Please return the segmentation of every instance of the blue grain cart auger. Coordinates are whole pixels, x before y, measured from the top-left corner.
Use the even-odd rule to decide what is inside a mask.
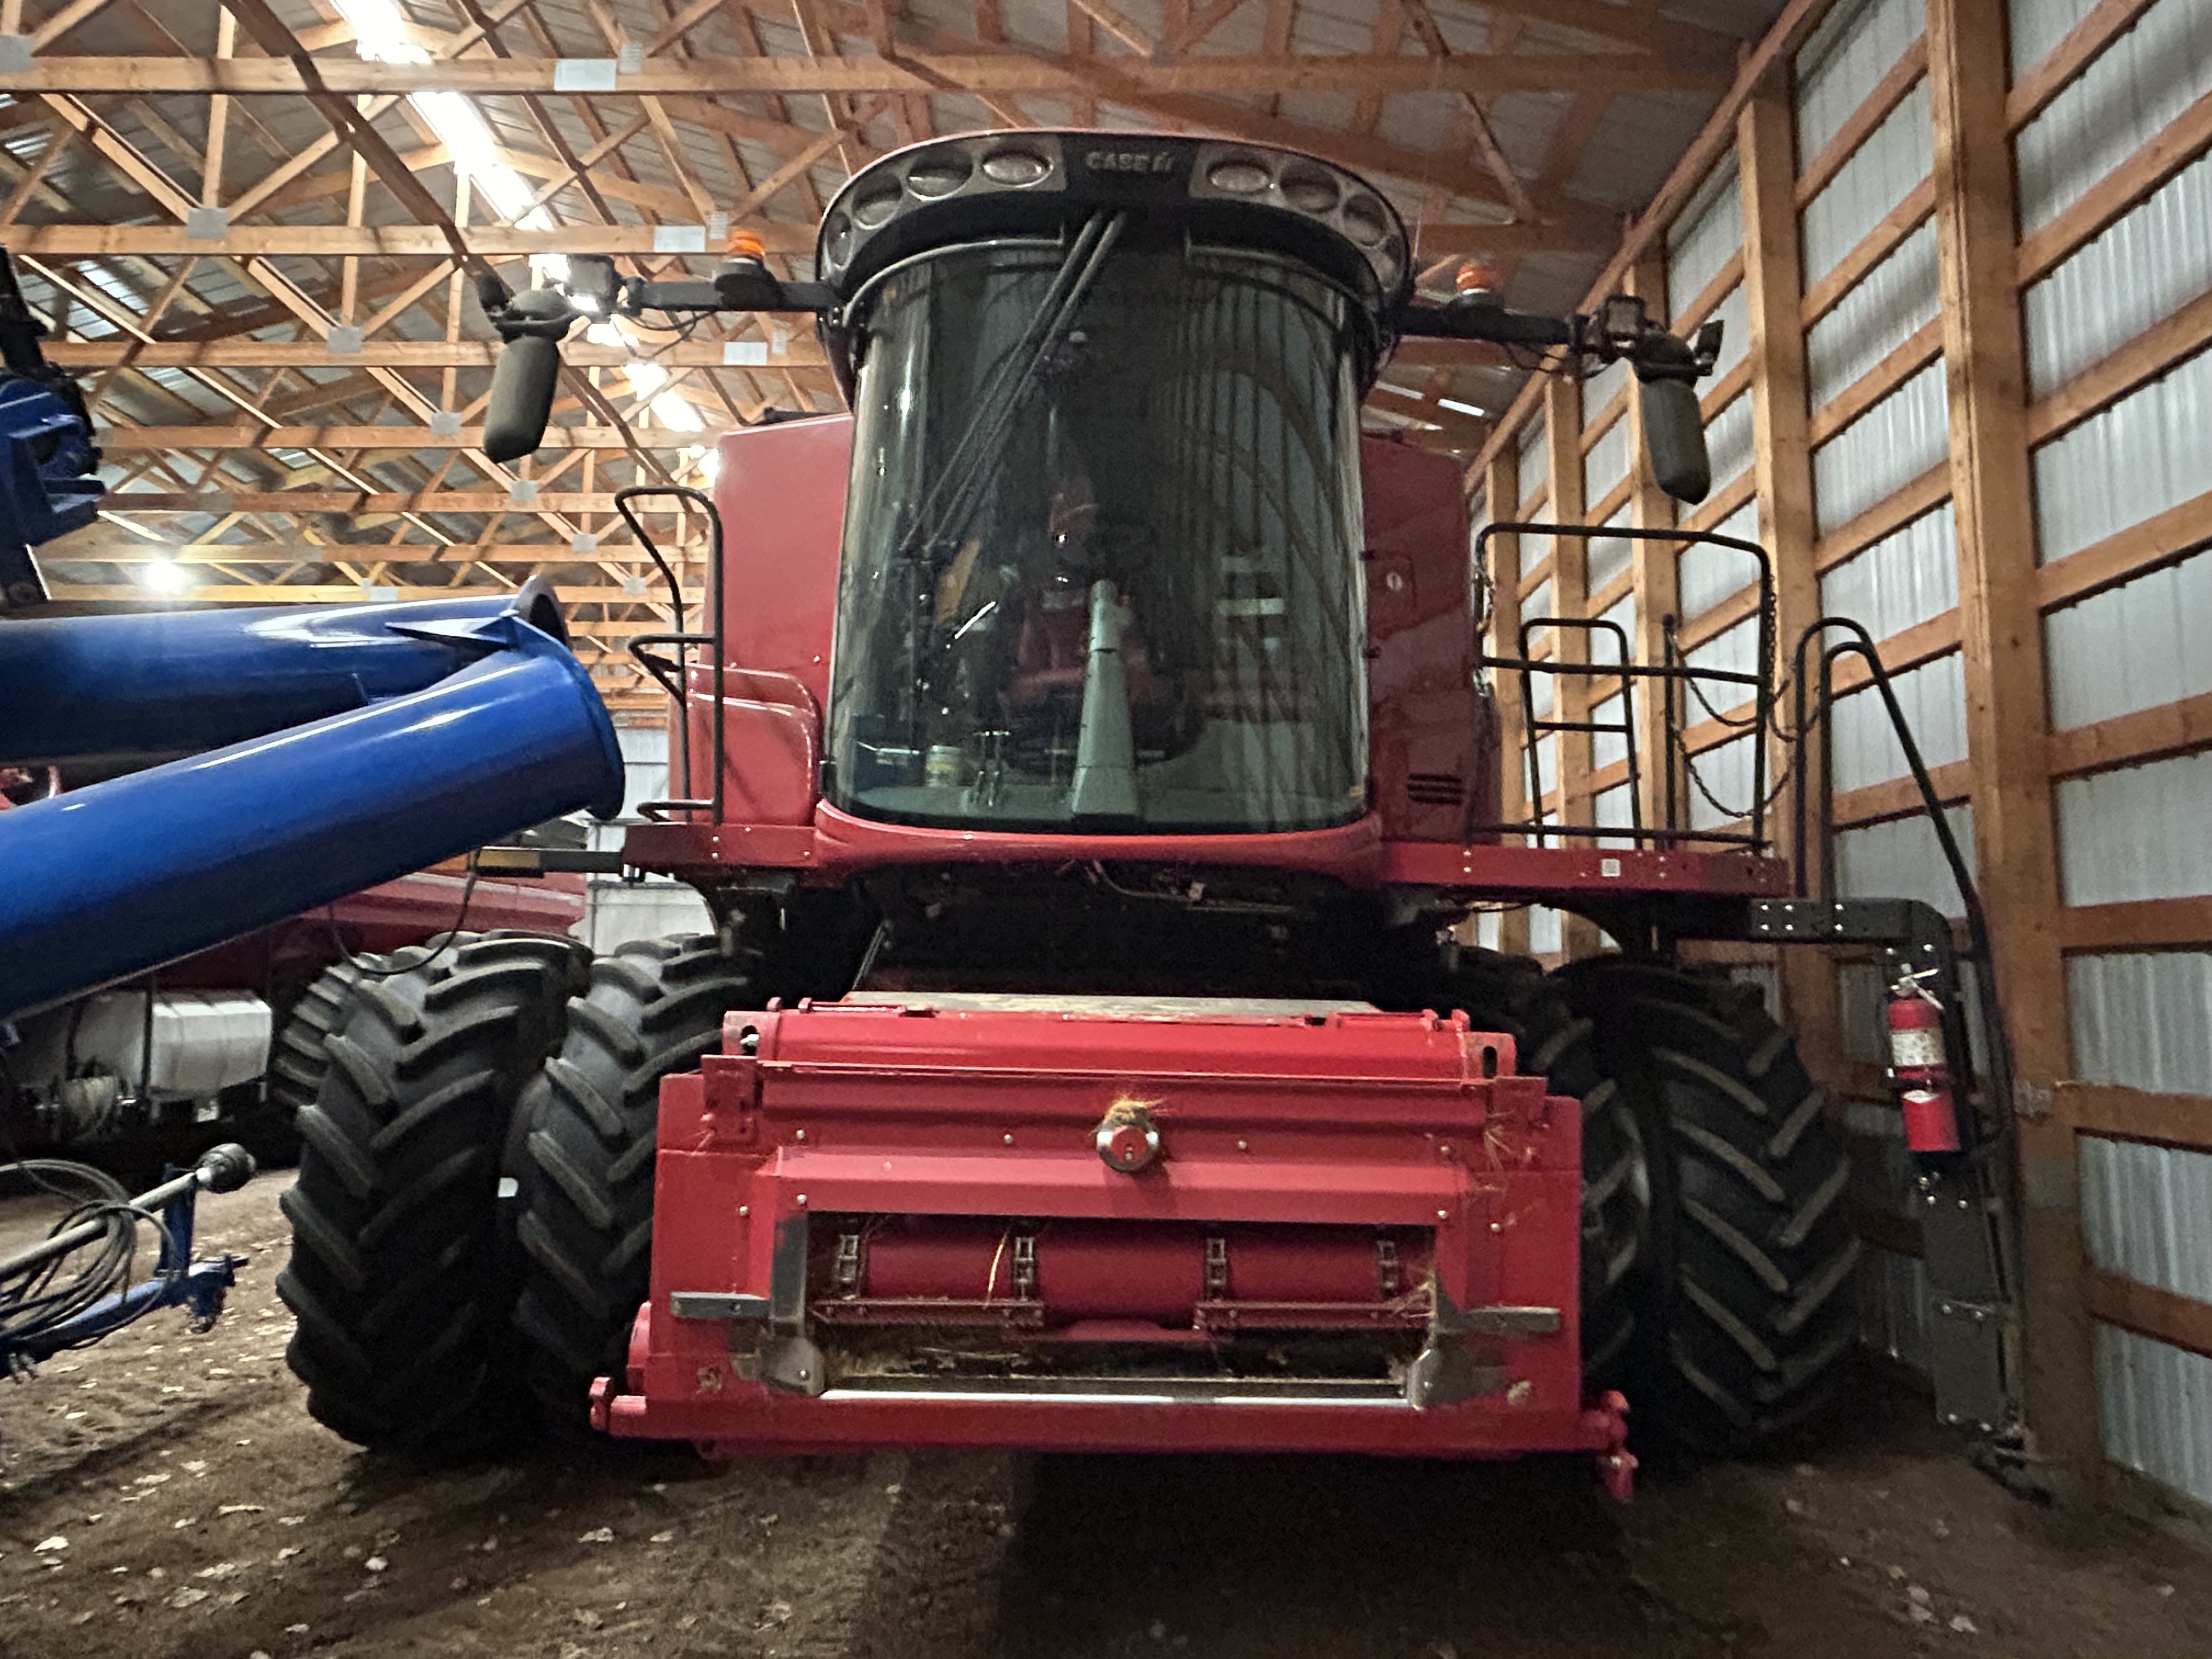
[[[538,580],[513,592],[472,590],[417,604],[207,610],[76,617],[22,616],[47,599],[31,549],[93,520],[104,487],[84,398],[40,349],[42,330],[0,257],[0,767],[124,769],[123,775],[0,811],[0,1119],[20,1085],[15,1020],[586,806],[611,817],[623,799],[622,759],[609,714],[575,656],[551,589]],[[228,1191],[252,1172],[251,1160],[222,1148],[149,1194],[100,1190],[40,1248],[0,1261],[0,1371],[101,1334],[155,1307],[183,1302],[210,1319],[234,1263],[190,1261],[190,1202],[198,1190]],[[152,1279],[130,1287],[131,1235],[142,1222],[155,1225],[161,1250]],[[52,1172],[17,1162],[0,1168],[40,1185]],[[92,1261],[64,1284],[63,1261]],[[154,1065],[150,1015],[141,1067]]]

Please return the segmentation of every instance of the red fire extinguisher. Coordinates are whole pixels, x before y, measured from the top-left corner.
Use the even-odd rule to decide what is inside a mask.
[[[1890,1072],[1899,1095],[1908,1146],[1916,1153],[1955,1152],[1961,1149],[1958,1117],[1946,1051],[1942,1006],[1916,975],[1907,975],[1891,988],[1884,1014],[1891,1058]]]

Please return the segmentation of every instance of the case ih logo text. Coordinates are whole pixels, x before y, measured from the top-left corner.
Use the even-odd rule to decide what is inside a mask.
[[[1171,171],[1175,164],[1173,153],[1117,150],[1093,150],[1086,153],[1084,158],[1086,167],[1095,172],[1113,172],[1163,173]]]

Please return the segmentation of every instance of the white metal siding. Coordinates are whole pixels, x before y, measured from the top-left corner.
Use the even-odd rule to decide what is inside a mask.
[[[1546,447],[1546,417],[1540,403],[1517,438],[1518,488],[1524,501],[1548,484],[1547,453]],[[1524,556],[1533,560],[1534,556],[1524,551]]]
[[[1583,382],[1582,404],[1586,425],[1594,422],[1630,383],[1630,369],[1626,358],[1610,363]]]
[[[1685,654],[1687,665],[1693,670],[1749,674],[1757,669],[1758,627],[1756,616],[1734,624]],[[1750,701],[1750,688],[1718,682],[1695,681],[1696,692],[1724,713],[1740,702]],[[1696,722],[1696,694],[1692,692],[1691,721]]]
[[[1753,802],[1753,738],[1747,734],[1702,751],[1689,758],[1689,819],[1692,828],[1700,830],[1720,827],[1747,816]]]
[[[1923,79],[1805,207],[1801,216],[1805,282],[1808,288],[1824,279],[1929,173],[1933,163],[1929,91]]]
[[[2096,1342],[2099,1401],[2105,1451],[2114,1462],[2157,1480],[2203,1504],[2212,1504],[2212,1359],[2112,1326],[2099,1324]]]
[[[1796,53],[1795,65],[1797,146],[1801,163],[1811,161],[1837,134],[1924,27],[1924,8],[1919,0],[1871,0],[1869,3],[1839,5],[1833,9]]]
[[[1830,532],[1944,460],[1949,449],[1944,366],[1940,357],[1849,424],[1813,453],[1816,506],[1819,533]]]
[[[2039,397],[2110,355],[2212,287],[2212,155],[2199,159],[2027,289],[2023,301],[2023,325],[2032,392]]]
[[[2015,137],[2020,219],[2025,232],[2033,232],[2057,216],[2114,167],[2152,139],[2212,86],[2212,11],[2197,0],[2159,0],[2129,32],[2119,37]]]
[[[2096,0],[2011,0],[2008,8],[2008,40],[2013,80],[2018,81],[2038,64],[2088,15]]]
[[[1839,832],[1834,840],[1838,891],[1842,896],[1909,898],[1924,901],[1948,917],[1963,915],[1963,904],[1934,830],[1924,813]],[[1946,815],[1972,876],[1975,861],[1971,807],[1963,804],[1948,809]]]
[[[1589,538],[1587,576],[1589,592],[1599,593],[1623,575],[1632,568],[1634,544],[1626,538],[1598,536]],[[1630,515],[1625,506],[1605,521],[1607,528],[1626,527]]]
[[[2089,1259],[2100,1269],[2177,1294],[2212,1303],[2212,1153],[2085,1135],[2079,1138],[2083,1228]]]
[[[1737,549],[1698,542],[1682,550],[1678,561],[1678,615],[1692,620],[1755,581],[1758,574],[1751,556]],[[1714,532],[1754,542],[1758,540],[1757,503],[1751,501],[1714,527]]]
[[[665,882],[631,884],[611,880],[593,880],[588,889],[585,915],[571,931],[596,953],[605,954],[631,940],[705,933],[713,931],[712,914],[696,890],[684,884]]]
[[[2203,435],[2212,431],[2212,354],[2199,353],[2033,453],[2039,560],[2048,563],[2074,552],[2212,489],[2212,447]]]
[[[1601,827],[1629,830],[1632,824],[1629,786],[1623,784],[1597,794],[1594,799],[1594,823]],[[1596,840],[1596,846],[1611,848],[1630,848],[1633,843],[1632,835],[1600,836]]]
[[[1529,948],[1532,953],[1541,955],[1559,952],[1563,947],[1563,913],[1551,907],[1530,906],[1528,915]]]
[[[2212,953],[2198,951],[2075,955],[2066,961],[2075,1076],[2085,1081],[2122,1085],[2154,1091],[2212,1094]]]
[[[1748,355],[1747,291],[1741,283],[1733,286],[1711,312],[1706,320],[1718,320],[1723,325],[1722,342],[1714,372],[1716,378],[1728,374]]]
[[[1548,578],[1523,600],[1520,614],[1525,626],[1534,619],[1555,614],[1553,583]],[[1548,627],[1539,626],[1529,629],[1528,641],[1532,651],[1551,637],[1554,630]]]
[[[1591,733],[1594,770],[1624,761],[1627,755],[1627,742],[1617,732],[1600,732]],[[1623,702],[1618,692],[1592,707],[1589,716],[1593,722],[1618,724],[1623,720]],[[1623,793],[1619,787],[1595,798],[1599,800]],[[1595,821],[1601,824],[1611,822],[1601,812]],[[1617,821],[1624,824],[1628,822],[1625,814]]]
[[[1593,507],[1627,477],[1630,462],[1629,450],[1630,416],[1615,421],[1583,455],[1583,485],[1586,507]]]
[[[2045,617],[2045,631],[2053,728],[2070,729],[2212,691],[2212,635],[2203,622],[2212,616],[2212,554],[2200,553],[2102,592]]]
[[[1632,588],[1601,615],[1601,620],[1618,626],[1626,640],[1629,659],[1634,659],[1637,633],[1637,599]],[[1616,663],[1620,660],[1620,643],[1605,630],[1594,631],[1591,638],[1590,659],[1595,662]]]
[[[1716,169],[1668,233],[1668,292],[1670,304],[1678,314],[1704,291],[1742,246],[1743,231],[1737,166],[1731,154]]]
[[[1811,408],[1817,412],[1872,370],[1938,314],[1940,303],[1935,228],[1932,219],[1917,228],[1815,322],[1806,336]]]
[[[2212,893],[2212,842],[2204,834],[2212,819],[2212,750],[2060,781],[2054,790],[2063,899],[2069,906],[2139,902]]]
[[[1706,438],[1711,463],[1712,488],[1717,490],[1731,482],[1750,465],[1753,458],[1753,398],[1747,389],[1715,414],[1706,425]]]
[[[1956,607],[1958,600],[1955,525],[1950,501],[1887,536],[1825,573],[1820,582],[1823,612],[1858,620],[1879,642]]]
[[[1966,758],[1967,749],[1962,655],[1954,651],[1893,678],[1892,684],[1925,763],[1932,769]],[[1837,789],[1856,789],[1907,775],[1909,769],[1881,697],[1870,685],[1837,699],[1833,718],[1833,770]]]

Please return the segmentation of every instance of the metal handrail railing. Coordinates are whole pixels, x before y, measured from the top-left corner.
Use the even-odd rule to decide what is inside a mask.
[[[628,652],[675,700],[681,727],[677,748],[682,797],[640,803],[639,811],[650,819],[661,820],[672,814],[707,811],[714,824],[723,822],[725,804],[726,620],[723,589],[723,527],[712,498],[695,488],[672,485],[630,486],[616,493],[613,506],[668,584],[675,629],[635,636]],[[631,502],[651,497],[673,497],[698,506],[708,526],[708,629],[703,633],[684,629],[684,608],[680,582],[651,533],[632,510]],[[694,645],[709,647],[713,677],[713,703],[710,719],[713,755],[712,780],[708,795],[700,799],[696,792],[689,706],[690,650]],[[655,646],[674,646],[674,661],[653,653]]]
[[[1550,840],[1626,836],[1638,848],[1705,845],[1759,852],[1766,848],[1767,757],[1763,742],[1753,744],[1752,794],[1746,830],[1686,828],[1679,819],[1675,775],[1691,762],[1674,706],[1680,690],[1704,683],[1748,686],[1753,693],[1755,732],[1771,728],[1776,651],[1775,587],[1771,560],[1758,543],[1709,532],[1503,520],[1486,525],[1476,536],[1475,558],[1486,570],[1492,537],[1530,534],[1589,541],[1600,538],[1723,546],[1745,553],[1758,565],[1756,668],[1752,672],[1697,667],[1674,657],[1671,647],[1674,617],[1665,618],[1670,643],[1664,663],[1638,664],[1626,629],[1607,618],[1526,617],[1518,620],[1518,656],[1496,656],[1484,649],[1483,618],[1471,617],[1477,677],[1492,669],[1517,672],[1521,679],[1522,741],[1532,819],[1468,827],[1474,830],[1524,836],[1541,848]],[[1545,821],[1538,748],[1544,735],[1557,732],[1617,732],[1626,726],[1630,817],[1629,825],[1571,825]],[[1620,680],[1622,723],[1539,720],[1533,715],[1534,674],[1585,681]],[[1645,825],[1641,795],[1643,769],[1635,726],[1633,684],[1650,681],[1661,702],[1665,782],[1661,823]],[[1542,628],[1611,633],[1619,642],[1618,661],[1599,662],[1533,655],[1529,635]]]

